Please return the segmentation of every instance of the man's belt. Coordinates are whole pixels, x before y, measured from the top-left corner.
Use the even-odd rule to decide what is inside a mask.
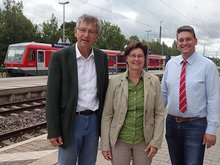
[[[169,114],[168,113],[167,118],[175,121],[176,122],[189,122],[197,119],[201,119],[203,118],[197,117],[191,117],[185,118],[181,117],[173,116]],[[207,117],[202,117],[205,118]]]
[[[89,110],[85,110],[85,111],[76,112],[76,115],[81,116],[86,116],[91,115],[96,113],[96,111]]]

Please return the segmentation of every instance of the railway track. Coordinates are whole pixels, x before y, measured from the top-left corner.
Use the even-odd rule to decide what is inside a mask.
[[[32,111],[33,109],[40,108],[44,108],[45,106],[46,100],[45,102],[45,97],[41,98],[33,99],[28,100],[12,102],[8,102],[0,105],[0,116],[4,116],[8,115],[12,113],[19,113],[25,111]]]
[[[39,98],[21,101],[9,102],[0,105],[0,148],[25,140],[29,138],[35,137],[46,133],[46,127],[45,106],[45,97],[41,98]]]
[[[38,131],[38,130],[43,128],[44,130],[46,127],[46,122],[43,122],[35,125],[20,129],[9,131],[10,132],[1,133],[0,136],[1,141],[2,141],[12,138],[24,135],[24,134],[36,131]]]
[[[10,102],[2,103],[0,104],[0,108],[9,106],[18,105],[26,103],[31,103],[37,101],[45,101],[46,98],[45,97],[33,99],[18,101]]]

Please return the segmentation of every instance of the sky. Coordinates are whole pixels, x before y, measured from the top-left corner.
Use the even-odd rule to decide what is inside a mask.
[[[198,37],[197,51],[204,55],[212,57],[220,57],[220,12],[219,8],[220,4],[220,0],[145,0],[69,0],[70,3],[65,5],[65,22],[76,21],[79,16],[85,13],[87,14],[91,14],[98,17],[99,19],[111,22],[112,25],[117,25],[121,30],[124,35],[128,38],[131,36],[136,35],[142,40],[150,41],[159,39],[160,26],[161,28],[161,41],[170,47],[176,38],[176,32],[177,28],[183,25],[189,25],[193,27],[196,33],[197,39]],[[39,24],[50,19],[53,13],[58,20],[59,27],[63,22],[63,5],[59,4],[59,2],[65,2],[68,0],[39,0],[33,1],[29,0],[14,0],[17,2],[22,1],[24,6],[23,14],[35,24]],[[0,0],[0,8],[3,8],[3,0]]]

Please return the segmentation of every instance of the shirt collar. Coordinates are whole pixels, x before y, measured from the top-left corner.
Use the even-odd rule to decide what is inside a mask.
[[[193,64],[196,59],[196,58],[198,55],[198,53],[196,51],[186,60],[188,64],[191,64],[189,65]],[[182,63],[184,59],[183,60],[182,55],[180,55],[179,58],[179,63],[181,64]]]
[[[76,57],[77,59],[81,58],[85,59],[80,52],[77,45],[78,45],[76,41],[75,47],[76,51]],[[92,47],[92,50],[88,58],[86,59],[89,59],[93,57],[94,57],[94,52]]]
[[[127,80],[128,78],[128,71],[129,73],[128,68],[125,73],[126,75]],[[144,75],[143,70],[140,76],[140,78],[143,78]]]

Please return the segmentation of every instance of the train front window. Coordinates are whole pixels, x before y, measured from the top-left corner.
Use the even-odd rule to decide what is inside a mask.
[[[9,46],[8,50],[6,55],[5,62],[12,62],[21,63],[22,61],[25,49],[25,47],[23,46],[18,46],[20,47],[16,46]]]

